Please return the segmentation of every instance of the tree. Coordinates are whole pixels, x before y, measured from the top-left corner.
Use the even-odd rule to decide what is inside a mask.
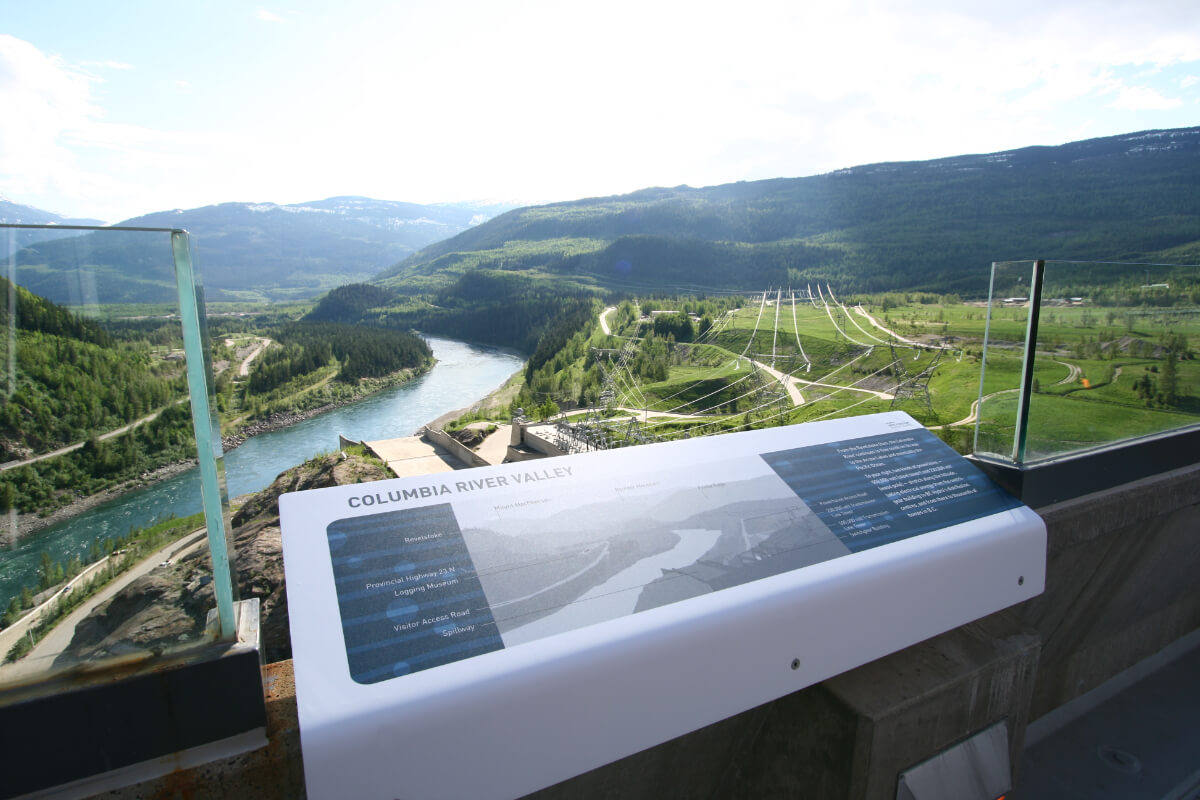
[[[10,626],[20,617],[21,613],[20,602],[19,597],[13,595],[7,610],[3,616],[2,620],[4,627]]]
[[[38,585],[39,589],[46,589],[53,585],[54,573],[54,564],[48,552],[42,550],[38,571],[39,577],[39,581]]]
[[[1177,403],[1178,382],[1176,368],[1176,358],[1174,350],[1168,350],[1162,372],[1160,385],[1165,405],[1173,406]]]

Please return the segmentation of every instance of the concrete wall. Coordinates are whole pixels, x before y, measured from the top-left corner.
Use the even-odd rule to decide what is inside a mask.
[[[538,800],[566,800],[570,798],[708,798],[715,800],[733,797],[894,799],[898,773],[977,731],[1007,719],[1010,732],[1010,758],[1017,758],[1023,742],[1027,710],[1037,666],[1037,638],[993,615],[842,675],[529,796]]]
[[[510,445],[507,449],[505,461],[509,463],[536,460],[549,457],[541,452],[529,449],[523,445],[519,446]]]
[[[424,427],[421,435],[430,442],[445,449],[465,464],[472,467],[489,466],[488,462],[472,450],[459,442],[442,430]]]
[[[1044,594],[1008,612],[1016,622],[1038,633],[1043,644],[1031,715],[1034,720],[1095,687],[1200,626],[1200,468],[1199,464],[1037,510],[1049,526],[1047,586]]]
[[[548,456],[553,456],[566,455],[566,452],[560,449],[553,443],[527,428],[522,431],[522,441],[525,446],[533,450]]]

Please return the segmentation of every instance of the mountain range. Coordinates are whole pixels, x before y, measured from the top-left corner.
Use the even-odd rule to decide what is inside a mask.
[[[610,290],[688,292],[746,290],[829,281],[847,291],[927,290],[982,295],[992,261],[1033,259],[1200,263],[1200,127],[1142,132],[1065,144],[924,161],[870,164],[810,177],[773,179],[701,188],[651,188],[629,194],[517,209],[420,251],[376,277],[375,283],[417,294],[449,286],[472,271],[496,271]]]
[[[162,211],[123,221],[116,226],[186,229],[192,234],[198,270],[203,277],[209,300],[269,300],[306,299],[345,283],[364,280],[424,246],[453,235],[513,207],[508,205],[466,204],[423,205],[358,197],[336,197],[318,201],[288,205],[232,202],[188,210]],[[84,234],[78,242],[73,237],[39,244],[37,254],[27,253],[21,264],[46,264],[28,288],[58,302],[71,302],[58,286],[65,283],[57,273],[74,267],[78,251],[85,251],[96,264],[135,264],[140,256],[132,253],[132,239],[108,234]],[[10,203],[0,207],[0,221],[45,224],[69,224],[59,216]],[[118,299],[138,299],[137,289],[123,280]]]
[[[432,298],[444,317],[456,306],[483,310],[482,300],[504,305],[531,292],[670,293],[745,292],[828,281],[846,292],[921,290],[983,296],[992,261],[1035,259],[1200,263],[1200,127],[1140,132],[1064,144],[923,161],[870,164],[809,177],[772,179],[707,187],[648,188],[628,194],[525,207],[459,204],[430,206],[346,196],[293,205],[233,203],[150,214],[120,224],[188,229],[194,236],[198,265],[210,300],[276,300],[312,298],[340,285],[371,281],[404,295]],[[67,239],[39,244],[22,262],[37,265],[34,291],[64,303],[58,272],[72,265],[80,244]],[[117,237],[94,238],[87,250],[98,263],[131,264]],[[0,219],[31,221],[42,211],[0,203]],[[136,267],[121,269],[123,299],[138,298]]]
[[[39,225],[67,225],[94,226],[104,224],[97,220],[82,218],[68,218],[58,214],[14,202],[0,193],[0,223]],[[45,231],[28,232],[20,238],[24,244],[76,235],[78,234],[69,230],[57,231],[48,230]]]

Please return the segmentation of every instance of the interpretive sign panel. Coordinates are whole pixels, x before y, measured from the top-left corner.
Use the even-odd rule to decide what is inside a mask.
[[[1045,530],[1036,516],[905,414],[894,413],[284,495],[281,507],[297,689],[309,794],[337,797],[351,773],[363,796],[518,796],[815,682],[1041,592]],[[452,766],[465,738],[474,740],[472,775]],[[808,615],[817,613],[826,632],[853,625],[854,632],[810,639]],[[918,554],[938,550],[938,570],[921,568]],[[446,754],[430,743],[442,735]],[[653,707],[665,717],[646,720]]]

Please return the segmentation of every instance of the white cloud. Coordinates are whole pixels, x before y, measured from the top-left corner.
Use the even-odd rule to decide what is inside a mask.
[[[1180,88],[1185,89],[1200,83],[1200,76],[1192,75],[1188,75],[1181,79],[1180,84]]]
[[[103,110],[91,96],[95,78],[71,68],[60,57],[48,56],[29,43],[0,33],[0,106],[5,112],[0,122],[0,184],[6,193],[24,203],[69,215],[104,217],[112,220],[151,210],[145,206],[147,186],[142,181],[149,175],[164,175],[187,162],[180,154],[200,152],[211,146],[212,137],[201,134],[173,134],[125,123],[105,121]]]
[[[903,8],[884,2],[801,4],[785,2],[704,3],[634,3],[623,0],[587,7],[532,1],[522,4],[425,4],[378,22],[377,29],[421,31],[399,47],[374,46],[371,32],[355,40],[356,50],[326,53],[339,77],[326,92],[315,84],[304,102],[322,111],[257,149],[268,155],[252,166],[264,179],[278,162],[271,186],[292,186],[299,179],[345,191],[421,201],[488,195],[550,200],[633,190],[648,185],[703,184],[785,175],[804,175],[872,161],[925,158],[1004,149],[1139,129],[1137,120],[1114,130],[1111,115],[1145,109],[1152,97],[1128,89],[1118,75],[1161,72],[1168,65],[1200,60],[1200,31],[1153,7],[1132,13],[1118,4],[1044,10],[1038,3],[984,13],[950,0]]]
[[[884,0],[808,3],[780,0],[729,2],[610,0],[605,4],[565,4],[556,0],[425,2],[414,0],[340,12],[334,4],[302,14],[258,8],[257,20],[287,23],[240,52],[235,45],[222,54],[221,69],[190,68],[174,88],[206,97],[202,113],[171,90],[172,69],[111,45],[138,65],[137,73],[104,73],[105,85],[24,43],[56,78],[22,79],[30,121],[56,108],[56,121],[10,123],[8,95],[0,95],[0,165],[17,168],[3,143],[25,129],[24,172],[45,182],[78,176],[78,197],[104,184],[115,200],[140,212],[234,199],[294,202],[335,194],[362,194],[421,202],[492,196],[547,201],[634,190],[648,185],[703,184],[820,172],[874,161],[916,159],[1054,143],[1151,127],[1140,115],[1155,112],[1153,127],[1184,123],[1176,95],[1195,85],[1200,74],[1200,28],[1187,11],[1194,0],[1146,0],[1138,5],[1098,0],[1012,0],[994,11],[951,0],[901,5]],[[152,75],[158,83],[144,95],[148,114],[126,99]],[[20,195],[5,172],[0,168],[0,188]],[[185,134],[165,127],[204,126]]]
[[[91,101],[89,77],[66,68],[61,59],[47,56],[29,43],[11,36],[0,34],[0,108],[4,109],[3,122],[0,126],[0,177],[9,191],[19,196],[22,192],[43,191],[53,184],[69,184],[74,182],[72,153],[63,144],[63,137],[78,132],[101,117],[101,110]]]
[[[1115,109],[1129,111],[1156,111],[1176,108],[1182,105],[1182,100],[1163,96],[1160,92],[1150,87],[1142,86],[1122,86],[1119,91],[1117,98],[1109,106]]]
[[[135,69],[133,65],[122,62],[107,60],[102,61],[84,61],[80,62],[81,66],[92,67],[101,69],[120,70],[122,71]]]

